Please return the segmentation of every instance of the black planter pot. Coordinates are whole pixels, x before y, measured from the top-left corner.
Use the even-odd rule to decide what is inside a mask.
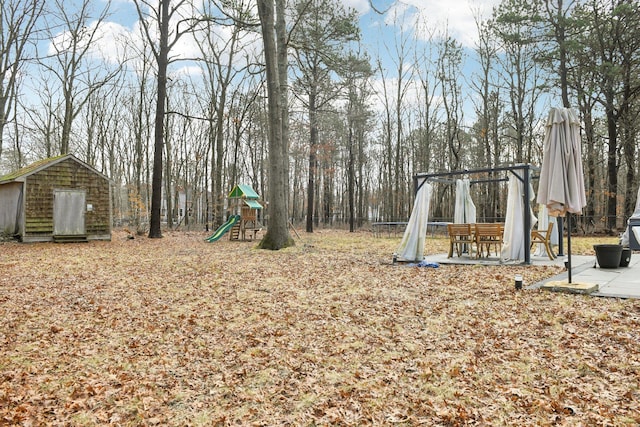
[[[595,251],[598,264],[601,268],[617,268],[621,265],[622,253],[623,248],[622,245],[612,244],[600,244],[593,246]]]
[[[620,267],[628,267],[630,263],[632,251],[630,248],[623,248],[621,256],[620,265]]]

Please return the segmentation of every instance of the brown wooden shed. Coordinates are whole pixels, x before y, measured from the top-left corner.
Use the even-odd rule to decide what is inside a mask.
[[[0,178],[0,233],[18,238],[24,242],[62,241],[110,240],[112,219],[111,200],[111,181],[103,174],[70,154],[42,160]]]

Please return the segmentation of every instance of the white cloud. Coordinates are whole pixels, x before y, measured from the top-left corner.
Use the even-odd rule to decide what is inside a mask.
[[[386,25],[397,26],[403,31],[409,31],[416,28],[421,14],[419,10],[406,3],[396,2],[387,12],[384,20]]]
[[[344,5],[346,9],[351,8],[355,9],[361,15],[366,13],[370,11],[371,10],[369,2],[369,0],[343,0],[343,5]]]
[[[87,51],[89,56],[111,63],[116,63],[122,60],[120,56],[122,52],[120,48],[125,37],[130,31],[118,23],[112,22],[103,22],[98,25],[98,21],[94,21],[81,31],[76,41],[76,49],[80,51],[84,50],[90,42]],[[63,52],[71,49],[74,43],[73,38],[70,32],[66,31],[59,34],[53,38],[49,44],[48,51],[48,55],[54,55],[58,52]]]
[[[423,32],[422,38],[427,38],[430,33],[448,30],[449,34],[465,46],[473,46],[477,38],[477,30],[474,15],[478,14],[484,18],[488,17],[494,6],[498,4],[501,0],[403,0],[396,1],[386,14],[385,23],[398,26],[403,30],[413,29],[418,31],[417,35]],[[422,31],[418,28],[422,25],[426,25],[427,31]]]
[[[380,116],[384,116],[386,107],[385,104],[385,97],[390,109],[395,108],[397,100],[399,82],[397,77],[386,76],[383,82],[383,77],[379,76],[371,79],[370,83],[373,93],[371,107],[374,112]],[[402,95],[402,102],[405,118],[419,114],[426,103],[425,95],[420,83],[416,78],[408,81],[403,82]],[[442,98],[437,95],[430,101],[432,109],[440,106]]]
[[[117,0],[110,16],[111,21],[103,21],[96,32],[96,36],[91,43],[89,53],[90,58],[110,64],[121,64],[126,58],[135,70],[140,59],[139,54],[145,44],[142,26],[134,5],[130,0]],[[198,39],[192,34],[184,34],[171,50],[170,57],[177,60],[187,60],[183,62],[177,62],[171,67],[177,76],[188,74],[197,75],[202,74],[199,67],[190,60],[203,56],[198,45],[204,41]],[[239,68],[244,65],[244,55],[258,55],[261,51],[260,39],[254,34],[244,34],[241,39],[242,47],[241,53],[236,53],[235,59]],[[213,26],[211,33],[215,45],[220,49],[227,44],[231,36],[231,29],[226,26]],[[69,48],[71,39],[68,32],[63,32],[56,36],[49,45],[49,54],[55,54],[54,46],[61,51]],[[185,16],[192,16],[194,10],[192,4],[186,4],[176,15],[174,19],[178,20]],[[151,38],[158,40],[157,24],[152,22],[149,27]],[[95,21],[87,28],[92,30],[97,25]],[[173,23],[169,26],[173,29],[177,26]],[[81,45],[86,46],[86,41]],[[204,34],[200,33],[199,38]],[[227,59],[223,56],[223,61]]]
[[[203,71],[201,67],[194,65],[185,65],[171,73],[170,72],[169,78],[175,78],[199,76],[203,75]]]
[[[116,63],[122,60],[122,52],[120,48],[123,46],[123,42],[129,33],[128,29],[117,23],[113,22],[104,22],[99,29],[97,42],[95,47],[100,50],[100,53],[103,58],[109,62]]]

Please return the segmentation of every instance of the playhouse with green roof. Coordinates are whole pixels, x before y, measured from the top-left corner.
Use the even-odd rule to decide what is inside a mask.
[[[239,220],[230,231],[230,240],[251,240],[256,238],[258,232],[262,230],[262,225],[259,219],[259,212],[264,208],[259,201],[260,197],[251,186],[244,184],[239,184],[232,189],[228,196],[231,209],[235,210],[235,214],[240,216]],[[231,206],[234,201],[236,206]]]

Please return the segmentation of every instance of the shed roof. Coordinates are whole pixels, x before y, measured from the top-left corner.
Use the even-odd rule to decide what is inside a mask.
[[[107,176],[84,162],[80,160],[71,154],[65,154],[40,160],[22,168],[3,176],[0,176],[0,184],[8,183],[9,182],[24,181],[25,178],[51,166],[66,160],[69,159],[83,166],[105,179],[110,180]]]
[[[229,194],[228,198],[235,198],[254,199],[259,199],[259,195],[253,190],[251,186],[244,184],[240,184],[235,186]]]

